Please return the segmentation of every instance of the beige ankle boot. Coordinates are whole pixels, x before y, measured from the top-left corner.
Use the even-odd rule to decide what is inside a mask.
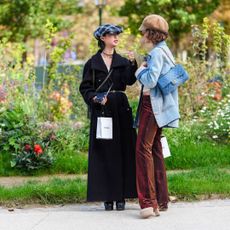
[[[152,207],[148,207],[148,208],[141,209],[140,214],[141,217],[144,218],[148,218],[154,215],[153,208]]]
[[[154,210],[153,208],[153,212],[155,213],[155,216],[160,216],[160,213],[159,208],[155,208]]]

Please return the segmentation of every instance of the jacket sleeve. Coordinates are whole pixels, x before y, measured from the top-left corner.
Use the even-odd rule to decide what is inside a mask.
[[[151,54],[151,57],[147,64],[147,67],[140,67],[135,73],[137,80],[139,80],[141,84],[143,84],[145,87],[150,89],[155,87],[157,84],[158,79],[162,71],[163,65],[163,56],[161,52],[160,52],[156,49],[154,49]]]
[[[127,74],[127,79],[126,77],[127,81],[127,85],[133,85],[136,81],[135,73],[137,69],[137,64],[136,59],[134,62],[128,61]]]
[[[86,104],[90,105],[93,97],[97,95],[96,94],[93,84],[93,70],[91,68],[91,60],[89,60],[85,65],[83,71],[83,78],[79,88],[80,92],[82,95]]]

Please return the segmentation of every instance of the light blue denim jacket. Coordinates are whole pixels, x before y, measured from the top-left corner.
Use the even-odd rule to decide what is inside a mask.
[[[135,75],[139,82],[145,86],[145,88],[150,88],[150,96],[152,108],[154,114],[158,125],[160,128],[165,127],[170,127],[174,128],[178,127],[180,115],[179,115],[178,92],[177,88],[174,92],[167,95],[163,95],[157,85],[157,82],[160,75],[168,72],[170,68],[174,66],[172,62],[169,58],[170,57],[174,62],[174,58],[165,41],[162,41],[155,46],[149,53],[147,60],[147,67],[141,67],[137,70]],[[161,47],[166,51],[169,56],[168,57],[160,47]]]

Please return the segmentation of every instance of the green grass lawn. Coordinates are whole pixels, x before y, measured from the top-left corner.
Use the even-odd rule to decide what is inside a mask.
[[[168,140],[169,145],[172,156],[166,159],[166,163],[167,169],[173,170],[174,169],[193,169],[199,167],[206,167],[211,166],[221,168],[230,168],[230,146],[228,141],[217,142],[212,140],[206,132],[206,126],[202,124],[195,124],[191,125],[181,123],[179,129],[164,129],[164,133]]]
[[[169,143],[172,156],[165,160],[167,169],[170,170],[187,169],[191,169],[210,166],[221,168],[230,168],[230,147],[226,144],[221,144],[215,143],[215,146],[212,142],[205,140],[206,141],[192,142],[185,142],[175,145],[173,143]],[[48,170],[46,169],[31,173],[34,175],[55,174],[60,173],[74,174],[78,174],[87,173],[87,153],[80,153],[77,151],[67,151],[58,153],[55,156],[55,162],[53,166]],[[28,173],[22,172],[11,168],[10,163],[10,156],[6,153],[2,153],[0,156],[0,176],[28,175]]]
[[[13,168],[11,168],[10,163],[10,158],[9,154],[5,153],[0,154],[0,176],[18,176],[33,175],[37,176],[41,175],[52,174],[66,173],[67,174],[82,174],[87,172],[87,166],[88,162],[87,155],[86,153],[80,153],[77,151],[73,152],[72,150],[71,152],[65,151],[67,152],[58,153],[54,155],[55,159],[54,164],[50,169],[43,169],[32,172],[23,172]]]
[[[226,142],[221,143],[215,142],[209,138],[204,133],[205,129],[204,125],[186,125],[182,123],[180,129],[164,129],[164,133],[168,140],[170,149],[172,156],[165,160],[167,169],[170,170],[187,169],[191,169],[210,166],[220,168],[230,168],[230,145]],[[89,131],[89,126],[87,122],[87,125],[81,129],[76,134],[76,130],[67,129],[67,128],[57,133],[57,139],[52,148],[53,155],[55,159],[54,164],[49,170],[43,169],[31,174],[35,175],[54,174],[60,173],[73,174],[78,174],[87,173],[87,155]],[[10,167],[10,154],[6,153],[0,153],[0,176],[25,175],[29,173],[19,171]]]
[[[188,200],[200,199],[202,196],[207,198],[216,194],[221,197],[230,197],[230,147],[228,143],[221,143],[215,142],[206,136],[202,136],[203,126],[195,126],[190,127],[183,125],[178,129],[167,129],[163,131],[167,137],[172,155],[171,157],[166,159],[166,164],[167,170],[171,170],[168,174],[169,190],[171,195],[176,195],[179,199]],[[36,203],[45,204],[56,204],[82,202],[86,199],[86,180],[77,178],[75,179],[56,179],[45,182],[33,181],[17,187],[8,188],[4,187],[0,187],[0,205],[23,204],[32,204]],[[67,133],[67,130],[59,135],[60,140],[52,151],[55,158],[54,165],[49,169],[39,170],[33,173],[23,172],[10,167],[10,155],[7,153],[0,153],[0,176],[10,176],[31,175],[35,176],[61,174],[86,174],[88,161],[87,159],[88,127],[77,134],[73,133]]]
[[[40,182],[32,181],[20,186],[8,188],[4,187],[0,187],[0,205],[4,205],[8,206],[18,204],[22,205],[25,204],[60,204],[84,202],[86,198],[86,180],[77,178],[75,179],[60,179],[54,178],[49,181],[44,183]],[[175,195],[181,200],[191,200],[203,198],[203,196],[208,197],[214,194],[219,196],[222,198],[230,196],[230,170],[220,170],[213,167],[209,167],[207,168],[202,168],[186,172],[178,172],[174,173],[172,172],[168,174],[168,182],[170,195]]]
[[[38,182],[34,181],[31,181],[23,185],[16,187],[8,188],[0,187],[0,205],[26,204],[54,204],[71,203],[80,202],[85,200],[86,188],[86,181],[81,179],[73,179],[75,180],[67,179],[59,179],[55,178],[45,183]]]
[[[206,168],[200,168],[187,172],[179,172],[174,174],[168,175],[169,190],[171,195],[175,195],[182,199],[188,200],[199,199],[201,195],[207,198],[212,195],[217,194],[222,195],[222,197],[230,197],[230,169],[218,169],[214,167],[208,167]]]
[[[212,166],[222,168],[230,168],[230,146],[226,144],[214,143],[207,140],[194,142],[192,141],[184,141],[176,145],[170,142],[169,139],[170,148],[172,156],[166,159],[166,163],[167,169],[173,170],[174,169],[191,169],[199,167],[203,167]]]

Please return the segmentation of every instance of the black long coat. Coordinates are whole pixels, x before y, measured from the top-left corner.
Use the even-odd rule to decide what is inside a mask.
[[[136,187],[135,156],[136,132],[132,127],[133,123],[132,111],[129,105],[127,97],[122,91],[125,91],[127,85],[131,85],[135,83],[136,79],[134,74],[137,68],[137,65],[132,63],[115,52],[113,56],[111,67],[113,71],[109,79],[99,92],[106,92],[113,81],[112,91],[108,96],[108,100],[105,106],[100,105],[93,102],[92,99],[96,94],[95,89],[101,84],[108,74],[108,71],[99,51],[85,64],[83,74],[83,79],[80,86],[80,91],[85,101],[91,108],[91,121],[89,147],[88,178],[87,201],[115,201],[122,200],[126,198],[137,198]],[[97,117],[102,116],[102,110],[106,116],[109,116],[113,118],[113,140],[108,140],[96,139],[96,133]],[[93,86],[93,68],[95,72],[95,80]]]

